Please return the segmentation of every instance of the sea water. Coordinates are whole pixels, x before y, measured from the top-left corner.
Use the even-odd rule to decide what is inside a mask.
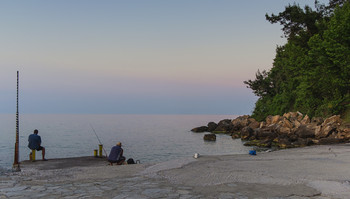
[[[28,136],[33,133],[34,129],[38,129],[42,140],[42,144],[46,149],[46,159],[56,158],[86,156],[92,156],[101,141],[104,147],[103,155],[109,154],[111,148],[118,142],[122,142],[125,157],[140,161],[142,163],[148,163],[166,161],[178,158],[193,156],[196,153],[203,155],[245,154],[249,152],[250,148],[243,145],[240,139],[234,140],[229,135],[219,134],[215,142],[209,142],[203,140],[204,133],[194,133],[189,130],[195,127],[205,125],[211,121],[218,122],[223,119],[233,119],[238,116],[232,115],[117,115],[113,114],[105,115],[99,115],[93,114],[89,115],[39,114],[24,114],[19,116],[19,161],[29,160]],[[14,151],[16,132],[16,118],[15,114],[0,114],[0,172],[11,168],[14,160]],[[41,159],[41,151],[36,152],[36,159]]]

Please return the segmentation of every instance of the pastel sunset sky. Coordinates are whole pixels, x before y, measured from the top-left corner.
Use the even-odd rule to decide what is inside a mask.
[[[0,2],[0,94],[0,113],[14,113],[16,109],[16,70],[20,71],[20,113],[78,113],[153,114],[251,114],[257,99],[242,81],[254,78],[257,70],[271,69],[277,45],[285,44],[285,40],[282,36],[281,26],[267,22],[264,15],[283,11],[285,6],[295,1],[290,0],[252,0],[248,1],[228,0],[133,0],[117,1],[75,0],[49,1],[45,0],[25,1],[9,0]],[[313,5],[314,1],[296,1],[301,5]]]

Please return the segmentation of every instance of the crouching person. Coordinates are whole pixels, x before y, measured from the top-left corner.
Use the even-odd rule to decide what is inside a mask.
[[[108,163],[109,161],[110,165],[113,165],[113,163],[117,163],[115,164],[120,165],[124,163],[125,159],[125,157],[123,155],[123,149],[121,148],[122,144],[119,142],[115,145],[117,146],[112,147],[112,148],[108,157]]]

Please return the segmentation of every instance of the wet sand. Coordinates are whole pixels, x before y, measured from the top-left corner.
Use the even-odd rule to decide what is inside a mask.
[[[350,143],[341,145],[318,146],[259,153],[255,156],[247,155],[201,156],[197,160],[191,157],[154,164],[141,164],[116,166],[109,166],[105,160],[89,157],[61,159],[34,162],[24,161],[21,165],[22,171],[1,176],[0,191],[0,198],[38,198],[42,197],[49,198],[287,198],[294,199],[301,198],[332,199],[341,198],[345,199],[350,198]]]

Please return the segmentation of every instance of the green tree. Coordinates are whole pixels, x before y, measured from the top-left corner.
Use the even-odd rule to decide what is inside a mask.
[[[300,45],[305,46],[309,38],[313,35],[319,32],[319,28],[316,23],[323,18],[323,11],[314,11],[311,7],[306,5],[303,10],[299,5],[295,4],[289,5],[285,7],[285,11],[279,13],[278,15],[272,14],[269,16],[267,13],[265,16],[268,21],[273,24],[278,23],[283,26],[282,28],[285,37],[289,40],[293,40]],[[316,0],[315,4],[317,7],[321,7]]]
[[[252,116],[259,120],[264,119],[267,115],[280,114],[290,111],[300,111],[311,116],[327,116],[331,114],[341,114],[350,110],[349,106],[350,92],[350,4],[348,0],[330,0],[329,5],[323,5],[316,1],[315,2],[316,11],[307,6],[303,9],[298,5],[295,4],[286,6],[285,10],[277,15],[266,15],[266,19],[272,23],[280,23],[283,27],[284,34],[287,38],[287,44],[277,47],[276,54],[272,69],[269,71],[257,72],[255,80],[249,80],[244,82],[259,98],[257,102]]]
[[[338,7],[334,12],[333,16],[328,23],[328,29],[322,34],[318,34],[311,38],[309,42],[310,49],[309,54],[309,63],[315,70],[308,70],[308,76],[305,80],[305,84],[315,84],[314,89],[319,91],[316,93],[318,98],[322,99],[322,104],[316,108],[316,114],[320,115],[339,114],[343,113],[347,109],[344,105],[349,104],[350,80],[350,3],[344,3],[342,7]]]

